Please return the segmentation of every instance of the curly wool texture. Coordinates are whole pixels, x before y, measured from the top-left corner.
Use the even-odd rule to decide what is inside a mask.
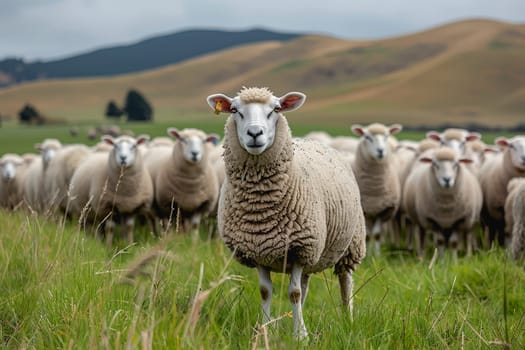
[[[437,181],[434,174],[431,166],[427,165],[423,171],[419,172],[420,176],[416,178],[411,186],[414,186],[417,190],[415,194],[415,206],[417,214],[417,221],[425,228],[442,230],[451,229],[466,232],[471,229],[479,219],[482,203],[482,198],[481,189],[476,178],[464,165],[460,163],[457,172],[455,183],[452,188],[442,188]],[[437,161],[454,161],[457,157],[456,153],[451,149],[447,148],[440,148],[435,150],[433,158]],[[437,223],[438,228],[434,227]]]
[[[210,147],[206,144],[200,161],[196,163],[191,163],[184,159],[181,141],[176,141],[169,151],[165,148],[151,151],[152,157],[146,161],[153,179],[155,190],[155,206],[160,217],[168,218],[170,214],[177,215],[177,208],[180,208],[182,217],[185,218],[197,213],[207,215],[216,207],[219,190],[218,179],[209,157]],[[198,129],[185,129],[179,133],[183,139],[194,135],[205,141],[207,135]],[[172,213],[172,201],[174,209]]]
[[[251,88],[243,87],[238,94],[241,101],[246,104],[249,103],[264,103],[268,102],[273,95],[273,93],[267,88],[249,87]]]
[[[514,259],[518,259],[522,256],[525,249],[525,178],[513,178],[508,185],[508,195],[505,202],[505,213],[506,235],[510,235],[511,239],[510,246],[510,251]]]
[[[367,220],[373,220],[377,217],[385,221],[391,219],[398,209],[400,204],[401,196],[401,189],[395,156],[393,153],[386,159],[379,161],[371,157],[366,149],[365,140],[360,140],[357,150],[353,167],[356,179],[360,190],[362,206]],[[372,124],[367,127],[368,132],[374,135],[388,135],[390,130],[381,124]]]
[[[353,269],[365,256],[365,228],[358,187],[350,167],[346,165],[338,153],[316,142],[300,141],[293,143],[286,119],[282,115],[277,122],[274,144],[260,155],[255,156],[248,153],[240,146],[237,136],[235,119],[231,116],[225,125],[224,152],[226,180],[222,188],[219,202],[218,225],[221,236],[240,262],[251,267],[258,265],[280,272],[290,269],[292,261],[303,265],[306,273],[318,272],[336,264],[336,271]]]

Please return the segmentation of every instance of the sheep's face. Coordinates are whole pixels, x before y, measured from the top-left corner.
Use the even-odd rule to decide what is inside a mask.
[[[427,133],[427,138],[437,141],[443,146],[451,148],[461,155],[466,154],[466,146],[467,142],[478,140],[482,137],[479,133],[471,132],[466,131],[468,130],[456,129],[447,129],[444,133],[440,134],[434,131],[432,131]]]
[[[473,161],[469,158],[451,159],[438,159],[435,157],[424,157],[419,160],[422,162],[431,164],[433,174],[439,186],[445,189],[453,188],[456,182],[458,171],[460,171],[460,164],[462,163],[469,164]]]
[[[181,147],[183,158],[190,163],[199,163],[204,157],[206,150],[206,143],[211,142],[209,143],[217,144],[220,138],[215,134],[206,135],[206,134],[200,131],[192,130],[194,131],[188,131],[184,130],[180,131],[174,128],[168,128],[168,134],[178,140],[178,144],[174,147]]]
[[[520,170],[525,170],[525,137],[521,136],[517,136],[510,139],[500,138],[496,139],[496,144],[501,147],[507,148],[510,153],[511,159],[514,166]]]
[[[263,100],[254,99],[253,101],[248,101],[244,100],[239,96],[232,98],[222,94],[217,94],[209,96],[207,100],[210,107],[219,112],[229,112],[235,120],[237,135],[239,143],[244,150],[253,155],[259,155],[272,146],[275,140],[276,126],[282,112],[298,109],[304,102],[306,98],[304,94],[297,92],[290,92],[281,97],[277,97],[270,94]],[[217,104],[221,106],[220,110],[217,108]]]
[[[355,134],[361,137],[361,141],[363,144],[367,154],[373,159],[380,161],[387,159],[391,152],[391,149],[389,141],[390,136],[399,132],[402,128],[400,125],[396,124],[387,127],[378,124],[366,128],[359,125],[353,125],[352,130]]]
[[[22,165],[24,160],[20,159],[11,157],[7,159],[2,159],[0,162],[0,166],[2,178],[5,181],[9,181],[14,179],[16,175],[17,167]]]
[[[113,146],[110,156],[114,158],[115,163],[122,168],[128,168],[134,165],[136,161],[139,150],[137,146],[145,142],[149,139],[147,136],[141,136],[136,139],[128,136],[119,137],[114,139],[110,136],[103,136],[102,141]]]

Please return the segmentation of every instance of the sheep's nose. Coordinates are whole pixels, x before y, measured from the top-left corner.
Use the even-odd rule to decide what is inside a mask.
[[[448,187],[450,187],[451,179],[451,177],[443,177],[443,181],[445,182],[445,186]]]
[[[254,139],[255,139],[259,136],[263,134],[263,131],[261,127],[257,126],[250,126],[247,131],[247,134],[253,138]]]
[[[377,150],[378,158],[380,158],[380,159],[384,157],[384,151],[383,149],[379,149]]]
[[[125,155],[120,155],[120,158],[121,162],[125,162],[127,160],[127,156]]]
[[[194,161],[198,159],[197,158],[199,154],[199,152],[197,151],[191,151],[192,158]]]

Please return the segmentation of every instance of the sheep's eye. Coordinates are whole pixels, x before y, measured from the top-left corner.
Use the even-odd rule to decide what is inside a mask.
[[[231,107],[230,112],[233,114],[237,113],[238,111],[235,107]]]
[[[281,111],[281,107],[277,106],[275,108],[274,106],[273,112],[278,113]]]
[[[373,140],[371,136],[370,135],[366,135],[364,136],[367,141],[372,142],[373,142]]]
[[[514,144],[511,143],[510,142],[508,147],[512,149],[516,149],[515,148]]]

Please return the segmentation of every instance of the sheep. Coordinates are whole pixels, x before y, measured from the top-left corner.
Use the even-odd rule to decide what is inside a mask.
[[[447,128],[444,132],[440,134],[434,131],[427,132],[427,138],[434,140],[445,146],[451,147],[455,150],[461,155],[468,155],[468,147],[467,143],[473,141],[480,140],[481,136],[478,132],[470,132],[466,130],[462,129],[452,128]]]
[[[496,145],[505,148],[503,152],[497,153],[484,161],[479,173],[479,179],[483,192],[484,202],[482,212],[482,223],[487,232],[486,243],[490,245],[496,240],[500,245],[504,245],[504,230],[505,226],[504,209],[505,200],[507,195],[507,185],[511,178],[518,177],[525,177],[525,136],[516,136],[510,139],[501,137],[496,139]]]
[[[291,92],[277,98],[266,88],[243,88],[236,97],[231,98],[223,94],[208,95],[207,101],[211,108],[230,114],[225,126],[224,147],[224,158],[226,174],[219,201],[218,220],[219,232],[224,242],[241,264],[258,269],[263,316],[266,320],[270,319],[270,303],[272,295],[271,272],[285,272],[291,274],[288,295],[292,305],[295,337],[300,338],[308,337],[302,314],[302,306],[306,297],[310,275],[335,265],[335,272],[339,279],[343,303],[351,312],[352,298],[352,272],[364,257],[366,252],[364,219],[358,188],[351,167],[343,161],[338,152],[318,142],[307,140],[293,140],[286,118],[280,113],[300,108],[306,97],[303,93]]]
[[[378,123],[372,123],[367,128],[357,124],[352,126],[352,131],[361,137],[358,146],[353,165],[353,169],[360,191],[362,205],[366,221],[367,234],[374,242],[374,252],[379,256],[382,225],[393,218],[399,207],[401,195],[399,176],[396,168],[397,164],[395,156],[388,140],[390,136],[398,133],[403,127],[397,123],[388,127]]]
[[[508,189],[508,195],[505,202],[505,216],[506,232],[507,238],[510,238],[508,248],[513,258],[517,260],[522,256],[525,249],[525,178],[514,178],[509,181],[507,189]]]
[[[0,184],[0,207],[12,210],[18,207],[23,200],[23,181],[28,165],[21,156],[9,153],[3,155],[0,159],[0,169],[1,173]]]
[[[188,233],[191,229],[195,234],[199,227],[202,216],[207,216],[212,212],[216,205],[219,192],[219,186],[216,173],[209,158],[210,149],[208,143],[217,143],[219,138],[216,134],[206,134],[200,130],[188,128],[180,131],[175,128],[168,128],[168,134],[177,140],[172,147],[157,147],[150,149],[146,158],[146,166],[152,177],[155,191],[154,209],[160,219],[165,221],[179,212],[183,231]]]
[[[331,147],[341,152],[355,154],[357,151],[358,146],[359,142],[359,139],[354,137],[348,136],[338,136],[334,138],[333,138],[329,145]]]
[[[326,145],[330,145],[332,143],[332,139],[331,135],[324,131],[312,131],[303,136],[306,139],[308,139],[317,141]]]
[[[155,137],[148,143],[148,147],[153,147],[164,146],[171,147],[174,145],[174,141],[171,138],[167,137],[162,137],[158,136],[160,137]]]
[[[84,145],[68,145],[57,151],[55,156],[50,160],[44,180],[44,188],[47,204],[51,210],[59,209],[67,215],[68,199],[67,193],[71,178],[74,172],[82,160],[92,152],[90,148]]]
[[[45,201],[44,183],[43,180],[51,160],[62,146],[61,142],[55,139],[46,139],[41,143],[36,144],[35,148],[41,152],[41,155],[31,162],[28,168],[24,179],[23,190],[25,204],[32,210],[38,212],[43,212],[46,206]]]
[[[128,242],[133,242],[133,230],[136,214],[148,215],[153,201],[153,185],[149,174],[143,162],[142,153],[138,150],[138,146],[144,143],[150,138],[146,134],[135,138],[128,136],[122,136],[115,138],[107,135],[102,137],[103,141],[113,146],[110,152],[97,152],[90,155],[79,165],[72,176],[69,190],[71,211],[82,219],[96,223],[100,222],[104,225],[106,243],[109,248],[112,244],[116,217],[120,218],[124,223],[122,231]]]
[[[443,255],[445,246],[450,245],[454,258],[457,258],[457,251],[460,239],[466,238],[467,248],[467,254],[470,255],[472,251],[472,238],[471,233],[473,226],[479,219],[482,203],[482,192],[476,177],[464,166],[473,162],[470,158],[460,157],[455,150],[448,147],[441,147],[433,151],[432,156],[424,156],[418,160],[425,163],[425,167],[420,167],[406,188],[415,188],[414,195],[415,211],[409,210],[408,213],[412,219],[424,228],[436,233],[435,239],[439,252]]]

